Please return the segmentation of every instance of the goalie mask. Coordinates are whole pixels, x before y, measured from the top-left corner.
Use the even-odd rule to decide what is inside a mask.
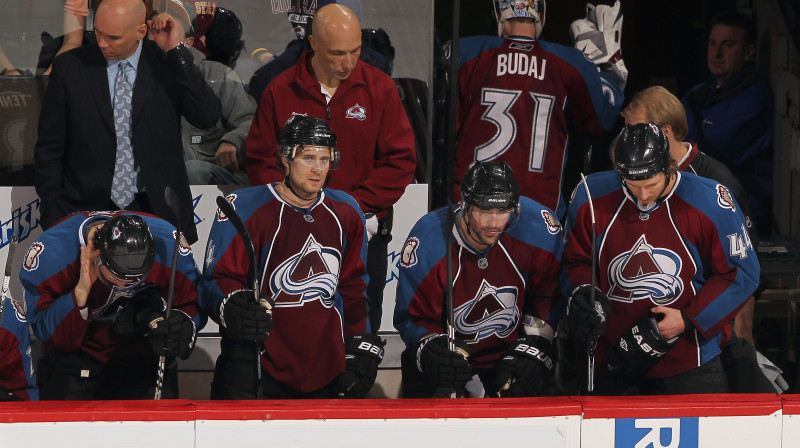
[[[293,115],[286,123],[278,139],[278,143],[282,148],[282,155],[290,162],[294,160],[296,156],[302,152],[305,146],[313,146],[330,148],[330,170],[336,169],[340,160],[339,153],[335,146],[337,141],[336,136],[326,121],[316,117],[300,115]]]
[[[150,271],[154,263],[155,249],[154,241],[148,225],[139,215],[119,215],[110,219],[99,229],[94,234],[92,243],[95,249],[99,250],[98,264],[106,267],[111,274],[126,285],[124,287],[131,287],[141,283]],[[102,280],[107,280],[101,273],[98,277]]]
[[[504,25],[506,20],[514,18],[525,18],[532,19],[535,25],[536,34],[536,38],[540,37],[545,21],[545,0],[500,0],[495,2],[496,13],[499,13],[498,24],[498,35],[502,37]]]
[[[519,215],[519,208],[520,188],[511,169],[505,161],[495,162],[485,162],[475,161],[470,166],[460,184],[462,198],[461,205],[468,216],[473,206],[483,210],[511,210],[511,216],[504,230],[511,228]]]
[[[614,149],[614,166],[623,179],[636,181],[649,179],[663,171],[669,178],[672,159],[669,152],[669,142],[658,126],[651,122],[632,125],[626,125],[620,134],[618,141]]]

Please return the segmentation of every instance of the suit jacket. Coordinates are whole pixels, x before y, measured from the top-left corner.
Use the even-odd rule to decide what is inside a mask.
[[[64,53],[55,59],[39,121],[39,137],[35,147],[35,187],[40,200],[40,221],[44,228],[49,228],[62,218],[75,211],[108,209],[116,156],[116,140],[112,106],[107,79],[107,63],[97,45],[89,45]],[[153,213],[179,227],[191,244],[197,240],[191,194],[184,162],[181,135],[181,114],[198,129],[214,126],[220,115],[220,103],[193,62],[189,49],[181,48],[164,53],[153,41],[144,40],[133,93],[131,135],[135,161],[140,170],[140,185],[144,185]],[[165,200],[164,191],[168,185],[176,191],[179,201],[180,226]]]

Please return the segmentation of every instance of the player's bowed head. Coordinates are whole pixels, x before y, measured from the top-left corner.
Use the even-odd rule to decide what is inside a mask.
[[[505,161],[495,162],[485,162],[477,161],[472,163],[460,184],[462,199],[461,203],[462,209],[460,222],[465,233],[470,241],[477,249],[482,250],[498,241],[500,236],[514,225],[519,215],[519,209],[520,187],[509,165]]]
[[[642,211],[646,211],[658,204],[665,198],[674,186],[677,168],[674,160],[669,154],[669,142],[666,136],[654,122],[629,125],[624,127],[614,148],[614,165],[622,180],[625,189],[637,199],[639,207]]]

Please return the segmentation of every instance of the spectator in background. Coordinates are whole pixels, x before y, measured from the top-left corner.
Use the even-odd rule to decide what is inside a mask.
[[[282,53],[265,59],[265,65],[257,70],[249,81],[248,90],[255,99],[259,101],[264,90],[276,76],[295,65],[303,53],[311,48],[308,37],[311,36],[313,19],[316,11],[328,4],[338,3],[334,0],[320,0],[315,3],[302,0],[293,0],[293,6],[292,11],[288,12],[288,17],[297,38],[289,43]],[[388,75],[392,76],[392,60],[394,56],[394,50],[385,31],[381,30],[366,30],[362,35],[362,46],[359,58],[363,61],[379,69]],[[264,58],[269,51],[265,48],[255,49],[252,56]],[[349,4],[354,3],[360,7],[360,2],[347,2],[339,0],[339,4]],[[380,42],[380,47],[374,44]]]
[[[754,64],[756,32],[755,25],[751,18],[738,11],[722,12],[713,18],[708,43],[708,66],[712,76],[710,80],[693,88],[682,99],[688,122],[688,140],[697,142],[700,150],[723,162],[741,183],[748,195],[752,220],[759,231],[765,234],[772,234],[773,163],[773,97],[768,86],[760,79]]]
[[[193,26],[194,10],[181,0],[167,0],[168,12],[176,18],[186,38],[185,42],[204,78],[220,101],[222,108],[222,112],[216,124],[208,129],[197,128],[182,117],[182,133],[188,178],[191,185],[247,185],[248,181],[245,169],[245,143],[256,107],[255,101],[247,94],[240,79],[230,67],[208,59],[193,46],[195,30]],[[212,49],[221,47],[215,43],[215,37],[227,35],[214,28],[229,25],[228,18],[218,22],[215,18],[207,36],[206,43]],[[231,11],[217,8],[221,13],[215,17],[233,16]],[[238,37],[234,41],[241,41],[241,26],[238,26]]]
[[[282,181],[284,176],[274,163],[276,142],[283,124],[294,115],[307,115],[325,119],[336,134],[342,155],[340,168],[347,176],[334,176],[330,181],[330,187],[342,190],[353,196],[367,217],[367,229],[370,236],[367,269],[371,279],[366,293],[370,301],[370,326],[374,332],[380,327],[383,292],[386,283],[388,243],[391,239],[392,207],[401,196],[413,178],[416,164],[414,135],[394,82],[388,75],[358,59],[362,45],[360,24],[352,11],[342,5],[330,4],[318,10],[313,23],[313,32],[309,39],[312,50],[303,54],[295,66],[283,72],[271,82],[262,95],[247,141],[247,170],[251,185]]]
[[[197,240],[191,197],[182,149],[180,116],[200,128],[213,126],[220,118],[220,103],[193,62],[192,54],[181,42],[184,36],[174,18],[164,12],[145,25],[146,8],[140,0],[104,0],[98,9],[95,22],[96,45],[84,46],[56,57],[44,99],[39,121],[39,134],[34,151],[36,191],[41,200],[41,222],[44,228],[50,228],[60,219],[75,211],[128,209],[150,212],[177,223],[164,195],[165,187],[170,186],[178,195],[182,230],[191,244]],[[145,39],[149,25],[153,39]]]
[[[244,47],[243,29],[242,24],[234,12],[227,8],[216,7],[213,20],[206,32],[205,44],[207,51],[207,58],[208,60],[217,62],[229,67],[233,67],[240,54]]]

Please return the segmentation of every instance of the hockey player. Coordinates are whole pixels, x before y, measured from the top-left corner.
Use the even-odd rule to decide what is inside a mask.
[[[626,125],[615,148],[614,159],[616,170],[593,174],[586,179],[592,202],[587,199],[587,186],[582,183],[575,190],[568,214],[566,246],[562,262],[566,271],[562,285],[564,296],[570,296],[567,317],[568,328],[586,345],[596,341],[597,392],[603,394],[639,393],[654,394],[726,393],[728,386],[719,356],[721,339],[733,317],[758,285],[759,266],[741,210],[726,187],[714,181],[676,170],[676,162],[670,157],[668,139],[654,123]],[[596,222],[596,255],[592,250],[592,203]],[[597,285],[591,286],[593,255],[597,261]],[[594,286],[595,304],[591,299],[591,290]]]
[[[667,137],[670,155],[676,162],[678,171],[685,171],[714,180],[725,186],[729,190],[740,207],[748,225],[749,234],[753,243],[757,243],[757,234],[751,225],[749,203],[745,192],[739,181],[723,163],[699,150],[697,143],[683,141],[688,131],[687,121],[683,106],[678,98],[661,86],[653,86],[636,93],[621,114],[625,119],[626,124],[634,124],[654,122]],[[722,355],[722,359],[727,371],[735,371],[728,375],[731,392],[773,392],[772,387],[759,369],[752,334],[754,303],[754,298],[750,297],[744,306],[736,315],[733,326],[734,334],[724,336],[726,344]]]
[[[363,214],[354,199],[348,194],[325,187],[340,158],[335,135],[325,121],[316,117],[295,115],[288,120],[279,136],[275,152],[277,165],[285,177],[284,181],[235,191],[227,197],[247,227],[257,255],[258,266],[251,266],[241,237],[224,214],[218,214],[212,226],[208,242],[205,267],[200,286],[201,307],[221,326],[221,354],[217,360],[211,399],[296,398],[359,398],[364,396],[375,381],[378,366],[383,356],[383,341],[369,332],[365,266],[367,238]],[[260,291],[254,292],[246,280],[252,268],[261,282]],[[272,310],[258,303],[272,302]],[[254,342],[259,355],[254,355]]]
[[[21,305],[10,297],[5,299],[0,327],[0,401],[38,400],[38,390],[35,385],[31,355],[30,334],[24,311]]]
[[[455,212],[455,227],[447,227],[447,208],[436,210],[421,218],[411,231],[402,250],[394,322],[407,347],[402,356],[403,394],[405,398],[450,396],[451,390],[462,396],[535,396],[551,394],[555,350],[553,340],[555,325],[550,307],[558,300],[557,281],[562,245],[562,233],[560,223],[549,209],[526,197],[520,197],[519,185],[506,162],[474,162],[461,182],[462,202]],[[449,350],[446,326],[446,232],[453,232],[453,301],[456,351]],[[480,380],[467,385],[475,373]]]
[[[182,237],[174,285],[173,308],[168,319],[164,319],[169,289],[173,248],[177,232],[170,223],[147,213],[113,212],[84,212],[72,214],[44,233],[32,244],[25,257],[20,274],[25,293],[29,321],[44,346],[38,365],[37,379],[42,400],[82,400],[145,399],[154,397],[159,356],[167,356],[164,386],[162,392],[163,398],[178,398],[176,357],[187,358],[194,347],[197,328],[203,328],[198,314],[195,281],[199,275],[190,248]]]
[[[580,51],[573,48],[538,40],[545,22],[545,0],[501,0],[499,4],[498,20],[500,37],[478,36],[461,39],[458,60],[458,138],[455,167],[456,182],[461,179],[472,161],[503,160],[511,166],[521,185],[521,192],[562,216],[567,208],[561,194],[563,171],[567,157],[568,122],[573,130],[598,136],[611,128],[616,121],[624,96],[619,83],[613,80],[609,71],[602,71]],[[609,30],[613,35],[613,27],[621,28],[622,18],[621,13],[612,15]],[[583,19],[588,25],[597,24]]]

